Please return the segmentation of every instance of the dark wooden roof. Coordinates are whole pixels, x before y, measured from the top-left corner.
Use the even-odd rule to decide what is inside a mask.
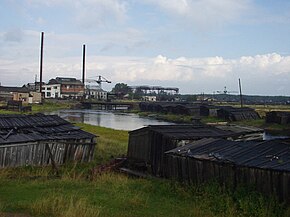
[[[172,150],[166,152],[166,154],[173,154],[177,155],[190,157],[203,160],[208,160],[222,162],[226,162],[231,163],[242,166],[259,168],[264,169],[270,169],[290,172],[290,146],[289,142],[281,140],[263,141],[249,141],[243,142],[231,141],[220,139],[214,139],[203,139],[184,146],[176,148]]]
[[[10,92],[8,93],[13,92],[28,93],[30,92],[28,88],[24,87],[12,87],[4,86],[0,86],[0,92]]]
[[[79,139],[91,139],[95,137],[95,135],[86,132],[68,122],[61,118],[55,115],[48,115],[38,114],[36,115],[0,115],[0,147],[2,143],[3,144],[24,143],[31,142],[47,140],[56,140]]]
[[[172,139],[176,139],[180,140],[185,139],[191,139],[210,138],[208,137],[217,138],[226,138],[228,137],[241,135],[246,133],[242,130],[238,131],[240,132],[232,131],[229,129],[225,130],[216,128],[216,127],[200,124],[199,125],[187,124],[183,124],[179,125],[152,125],[128,132],[131,134],[140,131],[151,131],[156,132],[163,135],[164,136]],[[247,128],[247,133],[249,133],[249,131]]]
[[[54,79],[50,79],[48,84],[64,84],[79,85],[84,85],[81,81],[75,78],[63,77],[57,77]]]

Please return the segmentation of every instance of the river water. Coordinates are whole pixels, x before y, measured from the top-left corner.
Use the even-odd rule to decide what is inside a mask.
[[[120,130],[125,130],[129,131],[133,130],[149,125],[161,125],[174,124],[169,122],[161,121],[151,118],[143,118],[136,114],[116,112],[103,111],[99,110],[60,110],[58,111],[48,113],[50,114],[57,115],[64,119],[74,123],[83,123],[110,128]]]
[[[168,122],[162,121],[151,118],[140,117],[139,115],[130,113],[114,112],[110,111],[98,110],[86,109],[88,110],[61,110],[48,113],[50,114],[57,115],[73,123],[84,123],[104,127],[120,130],[125,130],[129,131],[141,128],[142,127],[150,125],[162,125],[175,124]],[[289,137],[289,135],[274,135],[269,132],[264,132],[262,136],[263,140],[284,139]]]

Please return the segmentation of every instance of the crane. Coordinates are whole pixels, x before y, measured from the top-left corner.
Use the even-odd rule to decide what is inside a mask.
[[[224,90],[222,91],[215,91],[220,94],[224,94],[237,93],[237,91],[228,91],[226,87],[227,86],[224,86]]]
[[[102,82],[111,83],[111,81],[107,80],[107,79],[100,75],[99,75],[97,80],[93,79],[86,79],[86,82],[91,83],[97,83],[100,89],[101,89],[101,86]]]

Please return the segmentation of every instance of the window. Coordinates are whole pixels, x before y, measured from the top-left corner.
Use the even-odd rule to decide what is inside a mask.
[[[49,92],[46,93],[48,98],[49,97],[51,96],[51,93]]]
[[[57,89],[57,86],[52,87],[55,89]]]
[[[47,90],[51,90],[51,87],[47,87]]]

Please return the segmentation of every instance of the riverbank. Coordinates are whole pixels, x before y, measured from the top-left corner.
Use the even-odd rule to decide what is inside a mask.
[[[204,217],[225,216],[229,217],[244,216],[269,217],[273,216],[288,217],[290,213],[290,207],[278,203],[274,198],[267,198],[253,191],[250,187],[246,188],[241,187],[233,191],[221,187],[214,182],[190,186],[172,181],[152,178],[145,179],[137,178],[131,178],[121,173],[109,172],[92,175],[91,169],[109,161],[114,157],[126,154],[128,139],[128,132],[83,124],[76,124],[83,129],[99,136],[94,161],[86,164],[70,164],[60,167],[60,173],[58,177],[54,176],[52,167],[28,167],[0,170],[0,213],[22,213],[31,216],[80,216],[84,217],[99,216],[120,216],[124,217],[141,216],[195,216]]]
[[[135,113],[142,117],[146,117],[153,118],[159,120],[171,122],[176,123],[181,123],[188,124],[193,122],[196,120],[200,120],[201,123],[208,124],[228,123],[233,124],[244,126],[250,126],[259,128],[264,130],[264,131],[274,135],[281,135],[290,136],[290,124],[284,124],[284,125],[272,123],[266,123],[265,121],[265,117],[260,118],[262,119],[254,120],[248,120],[242,121],[228,122],[222,119],[220,119],[216,117],[202,117],[195,119],[192,116],[188,115],[181,115],[167,114],[157,113],[147,112],[133,111],[133,113]]]

